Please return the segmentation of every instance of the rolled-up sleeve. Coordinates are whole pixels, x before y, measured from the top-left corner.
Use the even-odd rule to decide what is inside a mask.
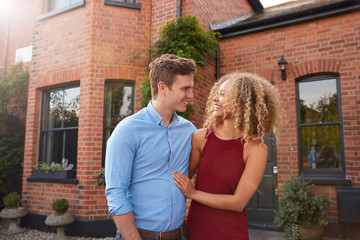
[[[133,164],[136,146],[136,134],[134,134],[135,129],[131,125],[129,121],[123,120],[114,130],[111,136],[107,142],[105,165],[106,198],[107,198],[110,215],[123,215],[134,210],[127,196],[128,189],[130,184]]]

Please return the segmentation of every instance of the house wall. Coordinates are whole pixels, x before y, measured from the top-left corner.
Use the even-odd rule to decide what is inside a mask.
[[[181,12],[182,16],[187,16],[191,15],[197,17],[202,28],[206,31],[210,31],[210,23],[217,23],[227,19],[232,19],[240,16],[244,14],[251,13],[252,9],[246,0],[209,0],[205,1],[201,0],[185,0],[181,2]],[[203,124],[203,117],[205,113],[205,108],[210,90],[216,80],[216,63],[215,59],[208,59],[207,64],[201,71],[201,77],[196,78],[194,89],[194,96],[193,104],[195,108],[195,111],[193,115],[189,120],[193,122],[197,128],[201,128]]]
[[[40,20],[36,20],[37,16],[46,12],[46,1],[40,0],[32,0],[32,6],[36,7],[31,39],[33,46],[33,55],[28,92],[28,107],[27,112],[23,183],[23,205],[34,215],[48,215],[52,213],[51,204],[54,199],[65,198],[69,201],[69,212],[75,215],[77,220],[86,220],[110,219],[103,186],[96,186],[94,176],[102,166],[102,156],[104,89],[105,79],[119,79],[132,81],[136,83],[142,80],[146,72],[149,61],[148,54],[132,54],[149,48],[152,42],[156,41],[161,27],[177,16],[177,8],[176,1],[170,0],[158,0],[154,1],[140,0],[136,2],[142,5],[140,10],[104,5],[104,0],[87,0],[85,6],[47,18]],[[42,94],[44,90],[73,84],[80,84],[80,107],[78,133],[77,179],[79,184],[55,183],[27,181],[32,175],[32,167],[38,162],[39,154],[39,148]],[[209,59],[209,63],[202,71],[201,77],[196,80],[194,91],[195,98],[193,105],[196,111],[190,120],[199,128],[202,124],[204,111],[208,93],[215,80],[215,59]],[[135,84],[135,113],[141,108],[138,100],[140,96],[139,85]],[[182,10],[182,16],[192,15],[191,7],[184,0]],[[18,27],[11,31],[21,31],[22,27]]]
[[[277,143],[277,160],[279,189],[286,179],[299,174],[298,144],[295,81],[298,77],[319,73],[338,73],[340,77],[340,82],[343,122],[345,154],[346,176],[352,180],[352,186],[360,187],[360,162],[359,158],[360,144],[360,97],[360,54],[360,37],[359,33],[360,12],[348,14],[297,25],[247,35],[221,40],[220,45],[220,67],[221,75],[235,71],[247,71],[259,74],[275,84],[280,90],[285,109],[284,124]],[[316,186],[316,191],[329,196],[332,203],[327,219],[334,222],[338,220],[336,186]],[[277,63],[283,54],[288,63],[287,68],[287,79],[282,82],[280,68]]]
[[[15,64],[15,55],[16,49],[26,47],[32,45],[33,39],[33,31],[35,23],[36,16],[40,14],[40,9],[38,5],[31,1],[11,0],[12,1],[6,0],[7,4],[3,3],[9,8],[7,9],[0,9],[0,68],[8,69]],[[30,62],[24,63],[25,67],[29,67],[31,66]]]
[[[11,0],[6,0],[0,10],[0,69],[8,70],[15,64],[16,50],[26,47],[31,46],[33,42],[33,31],[36,17],[40,11],[38,6],[30,1]],[[15,108],[13,103],[8,104],[8,111],[17,116],[25,123],[26,113]],[[23,67],[30,72],[31,70],[31,61],[23,61]],[[27,91],[17,97],[24,101],[27,99]],[[15,18],[12,16],[18,16]]]
[[[69,212],[75,214],[78,220],[88,220],[109,218],[106,200],[104,194],[104,187],[95,185],[94,175],[100,170],[102,162],[102,148],[104,85],[106,79],[121,79],[137,82],[144,76],[148,62],[146,57],[139,57],[130,54],[149,47],[150,19],[150,1],[137,1],[142,5],[140,10],[109,6],[105,6],[102,0],[87,0],[85,6],[36,22],[33,38],[34,48],[33,54],[32,71],[30,76],[24,165],[23,186],[23,199],[24,205],[31,213],[47,215],[52,213],[51,204],[54,199],[61,198],[66,198],[70,205]],[[80,84],[80,106],[78,134],[77,177],[79,184],[28,182],[27,178],[32,175],[32,167],[38,162],[40,121],[41,117],[41,99],[43,90],[70,84]],[[137,86],[135,97],[139,98],[139,90]],[[136,110],[141,109],[137,103]],[[40,4],[44,1],[36,1]]]

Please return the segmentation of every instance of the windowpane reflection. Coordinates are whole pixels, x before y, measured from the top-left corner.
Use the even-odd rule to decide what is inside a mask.
[[[63,110],[63,91],[61,90],[59,91],[55,91],[46,93],[46,104],[49,109],[48,116],[48,120],[46,128],[48,129],[55,128],[61,128],[62,121],[63,117],[62,108]]]
[[[105,126],[116,126],[120,121],[133,113],[133,105],[132,86],[127,86],[123,84],[109,84],[106,89],[106,101],[105,99],[106,104],[105,109]]]
[[[45,146],[45,159],[44,159],[46,163],[51,164],[52,162],[59,163],[61,162],[63,154],[62,155],[63,143],[63,132],[59,131],[55,131],[53,132],[49,132],[45,133],[45,140],[46,138]]]
[[[71,127],[78,126],[79,110],[79,103],[80,91],[79,87],[75,88],[67,89],[64,92],[64,127]]]
[[[302,127],[302,149],[303,167],[317,169],[321,168],[330,169],[342,169],[340,158],[341,160],[341,152],[339,130],[339,125],[329,125],[327,126],[318,126]]]
[[[337,102],[337,94],[336,79],[325,80],[308,82],[300,82],[299,85],[300,111],[300,123],[315,123],[336,122],[339,120]]]

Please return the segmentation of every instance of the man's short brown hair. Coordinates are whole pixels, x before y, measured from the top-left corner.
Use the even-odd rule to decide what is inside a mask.
[[[197,70],[196,65],[194,61],[190,59],[184,58],[171,54],[165,54],[155,59],[155,60],[150,63],[149,67],[150,71],[149,78],[150,76],[150,81],[152,94],[152,98],[155,99],[158,93],[158,82],[163,82],[170,90],[176,75],[187,75],[192,73],[195,74]]]

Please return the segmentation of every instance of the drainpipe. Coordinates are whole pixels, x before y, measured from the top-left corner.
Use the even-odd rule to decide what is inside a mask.
[[[177,18],[179,19],[181,16],[181,0],[177,0]]]
[[[220,61],[219,56],[220,52],[219,47],[217,47],[216,54],[216,64],[215,69],[216,67],[215,74],[216,82],[219,81],[220,75]]]

